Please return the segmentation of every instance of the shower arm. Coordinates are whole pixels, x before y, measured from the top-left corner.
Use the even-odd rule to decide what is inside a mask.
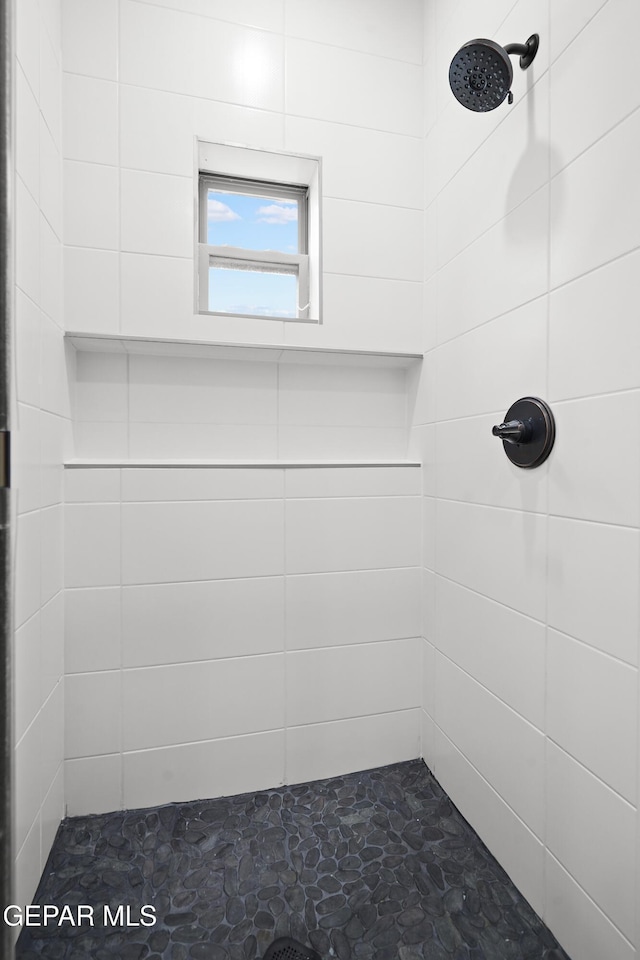
[[[537,52],[539,44],[539,34],[532,34],[525,44],[517,43],[513,43],[505,45],[504,50],[509,55],[518,55],[520,58],[520,67],[525,70],[530,66]]]

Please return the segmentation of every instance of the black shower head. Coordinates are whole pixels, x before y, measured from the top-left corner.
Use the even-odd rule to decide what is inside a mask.
[[[497,108],[508,95],[510,103],[512,98],[510,90],[513,77],[513,70],[509,55],[520,54],[520,67],[525,70],[532,62],[538,49],[539,37],[534,33],[525,44],[510,44],[503,48],[492,40],[484,39],[473,40],[463,45],[453,58],[449,72],[449,80],[452,91],[460,103],[468,109],[477,112],[486,112]]]

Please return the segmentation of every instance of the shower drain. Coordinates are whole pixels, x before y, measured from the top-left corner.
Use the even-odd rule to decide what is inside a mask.
[[[312,949],[305,946],[292,938],[284,937],[276,940],[270,945],[264,955],[263,960],[321,960],[320,955]]]

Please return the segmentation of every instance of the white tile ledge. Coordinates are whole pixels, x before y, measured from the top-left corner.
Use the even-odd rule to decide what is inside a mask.
[[[329,467],[333,468],[346,467],[420,467],[422,462],[410,460],[224,460],[186,459],[86,459],[76,458],[64,462],[65,469],[90,468],[282,468]]]
[[[279,344],[246,342],[231,342],[170,338],[154,338],[113,334],[89,333],[69,331],[64,336],[76,349],[86,351],[155,354],[175,356],[207,357],[213,359],[229,359],[280,362],[315,362],[322,361],[339,364],[352,363],[367,365],[407,367],[424,358],[422,354]]]

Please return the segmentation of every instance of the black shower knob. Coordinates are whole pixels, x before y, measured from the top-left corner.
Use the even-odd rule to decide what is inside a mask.
[[[502,439],[505,452],[512,463],[523,468],[532,468],[541,464],[549,456],[555,440],[555,421],[551,410],[544,400],[534,397],[524,397],[515,402],[506,413],[503,423],[493,426],[491,434]]]

